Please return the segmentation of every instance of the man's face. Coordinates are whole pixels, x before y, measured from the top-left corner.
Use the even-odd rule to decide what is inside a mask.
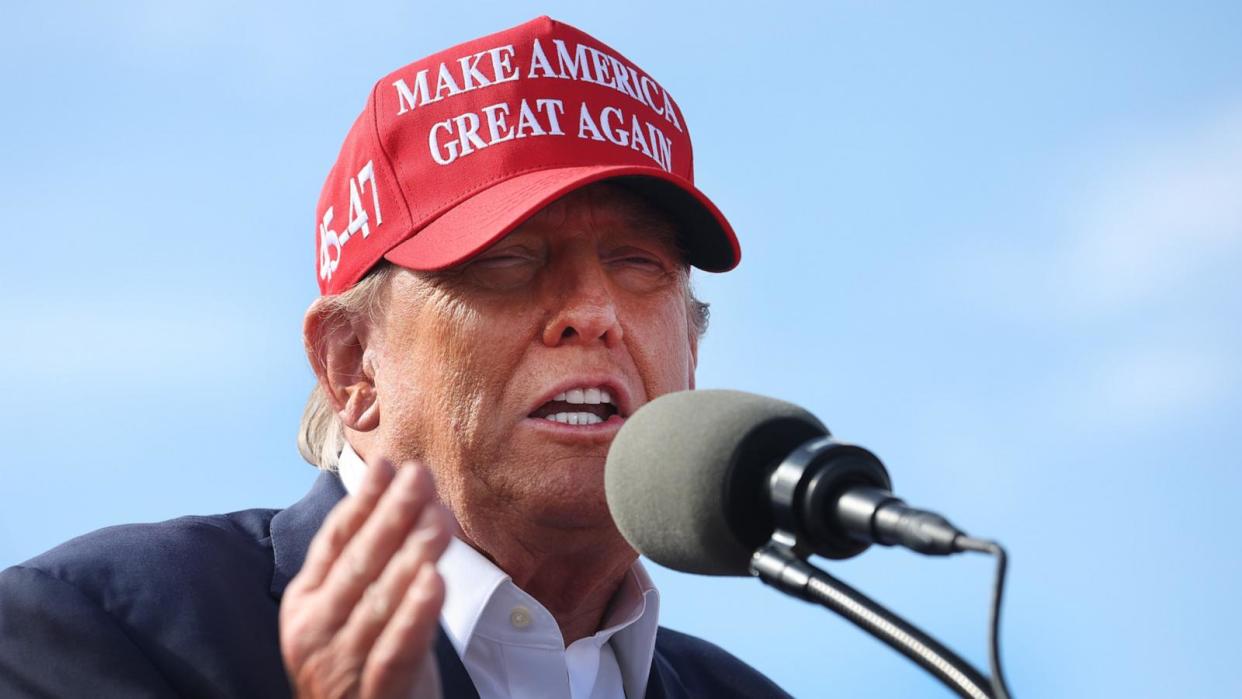
[[[639,198],[611,185],[585,187],[553,204],[472,260],[444,272],[423,273],[400,270],[394,278],[385,315],[379,323],[372,364],[379,404],[379,447],[393,461],[417,457],[433,468],[441,495],[460,518],[492,508],[515,508],[528,522],[561,527],[597,526],[609,521],[603,490],[603,467],[608,447],[627,415],[660,394],[692,387],[697,339],[689,323],[682,257],[675,247],[672,224]]]

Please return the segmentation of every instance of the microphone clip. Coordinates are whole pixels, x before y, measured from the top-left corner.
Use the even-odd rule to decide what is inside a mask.
[[[863,489],[887,494],[894,502],[901,502],[887,493],[892,487],[888,472],[878,458],[865,448],[839,441],[828,435],[809,440],[786,457],[772,472],[768,480],[768,490],[774,527],[771,539],[801,558],[815,554],[831,559],[846,559],[864,552],[875,539],[857,536],[833,517],[847,493]]]

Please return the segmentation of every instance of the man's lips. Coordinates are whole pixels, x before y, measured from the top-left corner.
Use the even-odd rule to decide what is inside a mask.
[[[625,422],[625,418],[615,414],[602,421],[585,424],[572,424],[551,419],[545,418],[528,417],[522,421],[523,424],[534,428],[539,431],[555,435],[589,437],[593,439],[602,438],[612,438]]]
[[[628,413],[629,398],[619,383],[608,379],[596,379],[592,377],[568,379],[551,388],[541,402],[529,413],[528,418],[561,426],[574,427],[593,427],[613,423],[620,424]]]

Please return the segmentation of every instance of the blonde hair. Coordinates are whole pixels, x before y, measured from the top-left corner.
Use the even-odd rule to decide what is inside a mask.
[[[320,381],[316,383],[309,396],[303,412],[297,438],[298,451],[307,462],[323,470],[335,470],[344,444],[344,428]],[[361,317],[373,324],[379,320],[386,305],[390,280],[397,267],[386,261],[382,261],[361,280],[351,288],[337,295],[322,297],[319,301],[320,322],[325,330],[350,324]],[[309,347],[310,338],[306,338],[309,353],[316,354],[318,349]],[[330,332],[321,332],[320,337],[327,337]]]

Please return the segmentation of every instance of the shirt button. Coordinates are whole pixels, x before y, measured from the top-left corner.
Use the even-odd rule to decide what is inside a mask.
[[[526,607],[518,605],[513,608],[509,618],[512,626],[518,629],[523,629],[529,626],[532,622],[532,617],[530,611]]]

